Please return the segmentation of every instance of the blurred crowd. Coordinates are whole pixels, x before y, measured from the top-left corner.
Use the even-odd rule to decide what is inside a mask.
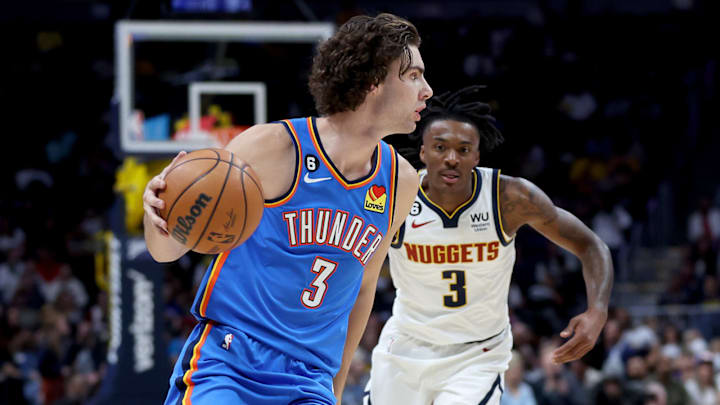
[[[498,151],[480,156],[482,165],[502,168],[505,174],[529,178],[549,194],[556,204],[576,214],[608,244],[614,256],[617,283],[632,282],[639,274],[633,258],[638,247],[680,250],[679,267],[641,277],[663,285],[653,304],[692,306],[692,316],[674,318],[656,314],[638,317],[631,308],[614,305],[599,343],[585,358],[567,365],[552,365],[549,353],[562,342],[556,337],[570,318],[585,308],[581,263],[531,230],[520,230],[517,240],[518,255],[509,301],[515,346],[502,404],[717,404],[720,382],[720,289],[718,285],[718,253],[720,242],[720,195],[716,178],[705,176],[718,163],[711,152],[718,144],[716,120],[707,118],[717,104],[717,58],[687,43],[708,21],[698,12],[666,13],[650,16],[585,16],[540,8],[521,18],[485,18],[480,25],[471,16],[450,21],[437,18],[414,19],[423,35],[422,49],[429,82],[440,92],[469,84],[487,84],[487,98],[508,141]],[[18,93],[14,102],[48,112],[44,119],[33,119],[32,110],[18,114],[19,121],[32,123],[39,137],[22,137],[20,151],[33,151],[0,161],[3,190],[0,205],[0,405],[80,405],[96,391],[107,367],[106,355],[108,342],[106,276],[97,256],[104,250],[101,234],[109,229],[109,209],[115,197],[112,186],[123,156],[114,148],[110,101],[112,94],[111,22],[62,28],[15,25],[20,41],[7,51],[19,56],[0,69],[18,80],[0,83],[0,92]],[[192,253],[165,268],[165,337],[168,362],[173,365],[194,322],[188,311],[209,259]],[[368,374],[371,351],[391,311],[394,292],[389,275],[384,271],[368,327],[353,361],[343,402],[348,405],[360,404]],[[403,150],[414,146],[406,137],[392,137],[390,141]],[[30,90],[19,91],[19,83],[30,83]],[[300,106],[304,114],[312,114],[312,106]],[[47,98],[33,96],[41,91],[50,94]],[[67,59],[79,62],[68,68]],[[671,144],[656,141],[670,137]]]
[[[83,403],[97,387],[104,373],[109,332],[107,322],[107,296],[95,283],[92,260],[94,252],[92,232],[81,235],[68,233],[63,245],[34,245],[37,241],[28,237],[18,223],[3,217],[0,221],[0,404],[70,405]],[[83,264],[83,253],[91,260]]]

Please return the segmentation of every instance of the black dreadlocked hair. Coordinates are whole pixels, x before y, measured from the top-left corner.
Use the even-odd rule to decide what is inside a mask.
[[[504,137],[494,124],[496,119],[491,115],[491,106],[476,99],[478,93],[487,86],[475,85],[462,88],[454,92],[447,92],[429,99],[427,103],[427,108],[422,111],[421,120],[416,127],[415,131],[409,136],[415,147],[399,149],[400,153],[404,156],[416,167],[420,165],[418,153],[425,129],[434,121],[448,119],[471,124],[476,128],[480,137],[480,147],[482,151],[490,151],[504,142]]]
[[[487,86],[475,85],[462,88],[453,93],[447,92],[439,96],[431,98],[428,102],[427,108],[423,111],[422,118],[416,128],[414,136],[421,140],[425,130],[434,120],[447,119],[468,123],[476,127],[480,136],[480,148],[485,151],[491,151],[505,140],[501,133],[495,126],[495,118],[490,115],[491,107],[485,103],[469,97],[476,95]]]

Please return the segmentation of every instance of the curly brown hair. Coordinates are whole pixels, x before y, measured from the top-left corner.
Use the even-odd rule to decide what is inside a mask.
[[[364,100],[373,85],[379,85],[386,77],[391,63],[401,56],[400,76],[412,65],[412,56],[409,45],[420,46],[420,36],[415,26],[407,20],[388,13],[382,13],[375,17],[365,16],[355,16],[342,25],[334,35],[319,46],[313,61],[309,82],[310,91],[315,101],[317,112],[322,115],[329,115],[356,109]]]

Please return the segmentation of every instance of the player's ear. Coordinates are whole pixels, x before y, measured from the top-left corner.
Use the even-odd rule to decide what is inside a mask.
[[[425,156],[424,145],[421,145],[420,148],[419,156],[422,163],[427,164],[425,160]]]

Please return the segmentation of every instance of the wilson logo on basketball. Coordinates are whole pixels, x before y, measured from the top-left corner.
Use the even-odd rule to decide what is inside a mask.
[[[173,229],[171,233],[173,237],[179,242],[183,244],[187,243],[187,237],[190,233],[197,219],[203,212],[207,205],[213,198],[203,193],[201,193],[191,207],[187,215],[177,217],[177,224]]]
[[[387,197],[386,190],[384,186],[372,185],[368,190],[365,199],[364,207],[366,210],[380,213],[384,213]]]

